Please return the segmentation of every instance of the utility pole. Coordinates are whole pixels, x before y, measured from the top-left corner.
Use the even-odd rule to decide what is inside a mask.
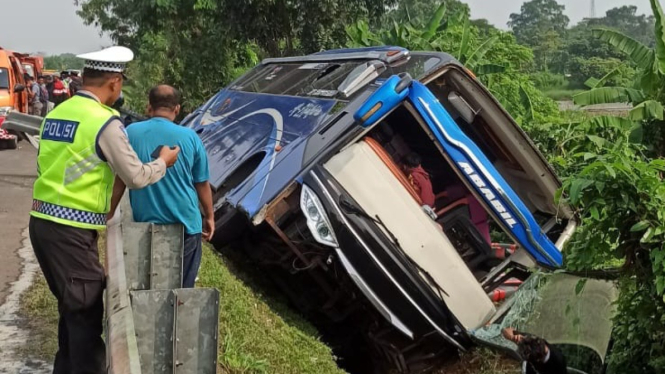
[[[595,0],[591,0],[590,11],[590,17],[591,19],[596,18],[596,13]]]

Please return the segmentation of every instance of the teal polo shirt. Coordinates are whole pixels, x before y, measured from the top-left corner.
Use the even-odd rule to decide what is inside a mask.
[[[177,125],[164,118],[157,117],[146,121],[134,123],[127,127],[127,134],[131,145],[140,159],[144,163],[153,161],[151,155],[156,148],[161,145],[170,146],[179,146],[181,150],[173,167],[167,169],[165,177],[153,185],[137,190],[130,190],[130,199],[135,222],[149,222],[159,224],[171,224],[180,223],[184,225],[186,233],[190,235],[202,233],[202,217],[200,212],[198,196],[194,184],[208,181],[209,175],[207,156],[202,141],[192,129]]]

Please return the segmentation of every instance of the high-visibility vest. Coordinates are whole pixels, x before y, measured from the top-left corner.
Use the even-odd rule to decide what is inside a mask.
[[[41,137],[38,158],[38,177],[34,184],[32,216],[71,226],[87,229],[97,229],[104,228],[113,190],[114,174],[106,161],[99,157],[96,143],[99,132],[112,120],[118,118],[118,112],[83,94],[79,94],[64,102],[48,114],[42,124],[40,133]]]

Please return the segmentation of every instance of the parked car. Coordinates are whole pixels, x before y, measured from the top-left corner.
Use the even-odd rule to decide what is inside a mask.
[[[500,297],[519,288],[537,270],[553,270],[563,265],[561,249],[575,231],[577,220],[569,206],[554,201],[560,183],[555,173],[518,125],[471,72],[447,53],[411,52],[397,46],[327,51],[307,56],[268,59],[224,89],[181,122],[201,135],[209,157],[216,214],[216,233],[213,242],[219,250],[235,242],[268,275],[297,308],[319,328],[350,371],[366,372],[368,350],[377,361],[405,373],[430,369],[437,360],[484,341],[475,334],[491,322],[500,323],[514,302]],[[432,206],[426,206],[403,166],[407,157],[415,152],[421,158],[437,199]]]

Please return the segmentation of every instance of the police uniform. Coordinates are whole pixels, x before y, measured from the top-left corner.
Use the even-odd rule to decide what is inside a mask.
[[[51,291],[57,299],[60,317],[58,329],[59,349],[54,361],[54,374],[105,373],[105,347],[102,338],[104,271],[99,262],[97,246],[98,230],[104,229],[112,195],[114,178],[116,174],[131,188],[141,188],[156,182],[165,175],[166,165],[161,159],[145,164],[140,161],[129,145],[124,128],[117,111],[105,105],[93,94],[84,87],[79,93],[50,112],[42,123],[38,163],[38,176],[34,184],[33,201],[29,229],[32,246]],[[113,47],[98,52],[77,56],[85,59],[85,69],[122,73],[126,64],[133,58],[132,52],[125,47]]]

